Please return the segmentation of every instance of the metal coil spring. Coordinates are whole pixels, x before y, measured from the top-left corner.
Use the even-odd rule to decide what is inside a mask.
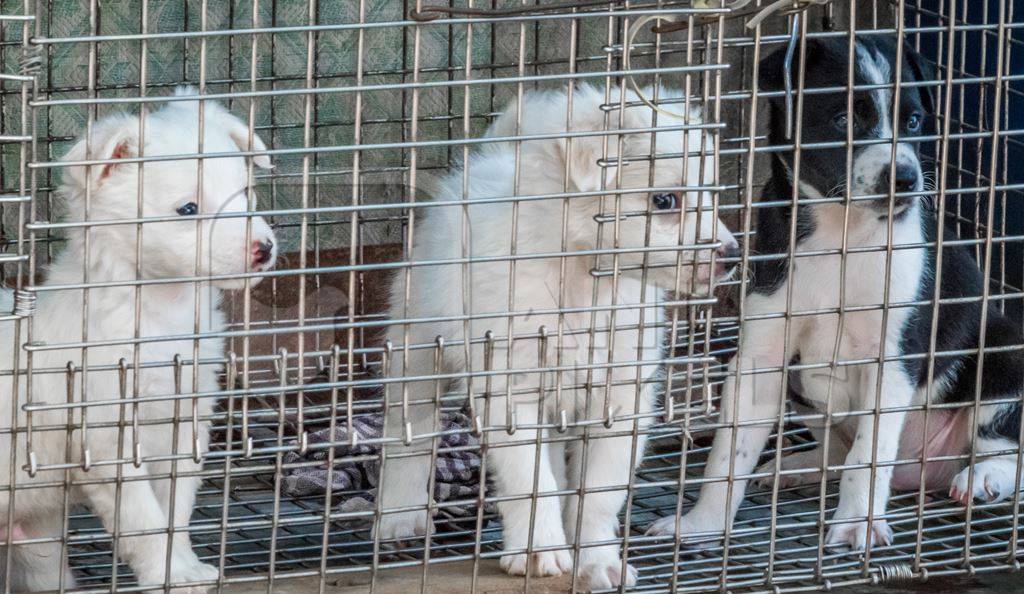
[[[13,312],[15,316],[26,317],[32,316],[35,312],[36,302],[36,296],[35,292],[24,290],[16,290],[14,297],[14,305]]]
[[[914,574],[912,566],[906,563],[888,563],[878,565],[878,581],[881,583],[910,581],[914,579]]]

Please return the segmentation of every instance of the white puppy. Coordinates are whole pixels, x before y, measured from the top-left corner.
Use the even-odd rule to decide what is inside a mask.
[[[219,310],[220,288],[241,288],[245,280],[237,277],[211,282],[179,282],[143,285],[137,302],[133,285],[39,291],[31,339],[47,347],[32,354],[31,394],[26,394],[27,376],[17,375],[17,425],[9,403],[0,408],[0,428],[18,427],[18,437],[12,445],[10,433],[0,433],[0,477],[12,476],[10,449],[15,449],[13,524],[6,527],[11,491],[0,491],[0,530],[17,540],[35,539],[43,542],[13,546],[11,567],[5,572],[13,591],[54,590],[75,585],[58,541],[65,518],[64,488],[65,468],[75,485],[68,494],[72,503],[84,502],[118,538],[116,550],[143,585],[216,580],[218,569],[201,562],[193,552],[187,530],[199,481],[197,459],[207,447],[211,398],[144,400],[137,405],[138,434],[132,427],[134,408],[108,403],[177,394],[173,358],[181,355],[180,394],[217,392],[219,363],[191,364],[194,355],[207,362],[223,360],[223,338],[195,340],[184,337],[225,329],[225,317]],[[243,156],[203,159],[201,191],[197,159],[159,160],[139,166],[137,162],[67,166],[59,192],[68,205],[67,222],[163,217],[170,220],[143,223],[138,260],[136,222],[69,229],[66,245],[48,269],[44,287],[234,274],[270,269],[276,256],[273,233],[261,217],[201,218],[205,215],[247,212],[249,169]],[[199,148],[199,101],[178,101],[145,116],[143,137],[138,116],[122,114],[96,121],[89,140],[82,139],[66,154],[65,161],[77,161],[195,154]],[[216,103],[205,102],[202,153],[227,153],[250,149],[248,126]],[[26,370],[26,351],[12,352],[16,330],[20,346],[27,340],[27,322],[0,324],[0,394],[12,394],[11,369]],[[46,410],[33,412],[31,450],[26,442],[27,413],[22,406],[70,402],[92,404],[71,410]],[[208,585],[170,589],[179,594],[205,592]],[[106,344],[87,348],[86,360],[77,344],[84,339]],[[69,395],[66,369],[70,361],[77,369]],[[10,311],[12,295],[3,292],[0,311]],[[122,359],[127,366],[122,392],[118,366]],[[253,136],[251,150],[266,150],[262,140]],[[172,467],[173,458],[178,475],[174,484],[166,478]],[[34,477],[21,469],[27,463],[37,465]],[[269,167],[268,157],[254,157],[257,166]],[[142,369],[137,378],[132,368],[136,360]],[[193,427],[193,402],[200,422]],[[176,340],[152,340],[163,336],[181,336]],[[174,537],[168,538],[169,521],[173,522]],[[195,94],[187,87],[176,94]],[[137,354],[131,341],[139,338]]]
[[[699,109],[687,114],[680,100],[664,105],[677,116],[655,115],[630,92],[625,99],[633,105],[620,112],[618,93],[585,86],[573,90],[569,119],[567,91],[528,92],[523,99],[520,119],[513,104],[491,125],[488,137],[547,135],[545,139],[486,143],[471,155],[465,171],[456,169],[441,180],[434,199],[482,201],[463,210],[462,205],[417,208],[410,262],[449,261],[453,263],[416,265],[395,275],[390,319],[445,319],[392,326],[388,338],[396,347],[388,372],[392,378],[509,370],[507,374],[479,376],[440,385],[434,380],[399,382],[388,387],[388,437],[405,437],[411,446],[389,445],[383,476],[381,499],[384,510],[420,505],[421,510],[383,514],[378,528],[381,538],[403,538],[426,533],[430,436],[435,416],[435,391],[473,397],[487,446],[487,474],[495,486],[504,534],[503,568],[511,574],[555,575],[571,569],[574,555],[567,545],[579,533],[578,568],[585,587],[602,588],[634,583],[636,571],[623,565],[616,540],[627,484],[641,454],[658,387],[651,379],[662,361],[666,330],[661,302],[666,290],[706,292],[712,274],[711,253],[717,245],[720,255],[735,252],[736,241],[715,215],[712,196],[699,188],[716,180],[710,133],[682,126],[700,123]],[[561,442],[549,442],[563,418],[575,433],[589,435],[585,453],[578,434],[565,452]],[[546,495],[566,487],[587,490],[582,502]],[[448,343],[437,370],[434,342],[439,335]],[[657,97],[680,99],[681,92],[662,88]],[[511,198],[552,196],[564,192],[583,194],[567,198]],[[472,342],[468,361],[462,341],[467,333]],[[658,133],[613,133],[654,127]],[[540,346],[539,328],[548,333],[547,348]],[[560,372],[527,371],[557,365]],[[493,349],[481,339],[493,331]],[[479,260],[465,266],[456,261],[466,257]],[[633,428],[640,432],[634,449]]]

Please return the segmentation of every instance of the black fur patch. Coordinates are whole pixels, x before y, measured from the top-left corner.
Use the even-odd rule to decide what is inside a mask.
[[[752,263],[753,275],[752,291],[764,294],[772,294],[784,283],[788,273],[788,258],[782,256],[788,254],[790,247],[790,234],[793,210],[791,205],[759,209],[757,223],[757,236],[756,249],[757,253],[777,256],[768,260],[757,260]],[[762,199],[775,201],[791,199],[793,189],[783,171],[777,171],[765,186]],[[811,208],[806,206],[798,206],[796,210],[796,244],[800,243],[814,232],[816,225]],[[782,166],[777,161],[773,161],[773,169],[781,170]]]
[[[982,303],[976,302],[944,304],[940,306],[936,334],[936,352],[979,348]],[[967,247],[944,245],[940,293],[941,299],[951,299],[982,296],[984,285],[983,275]],[[1024,351],[1018,350],[986,352],[983,359],[981,399],[1004,398],[1019,394],[1024,387]],[[945,402],[969,402],[975,399],[978,359],[977,355],[936,357],[934,377],[953,373],[949,391],[939,396]],[[988,305],[985,344],[986,349],[1024,345],[1024,333],[994,306]],[[902,348],[905,354],[928,353],[934,307],[929,304],[916,309],[904,334]],[[932,209],[921,209],[926,239],[931,242],[936,238],[937,220]],[[905,363],[909,373],[923,386],[927,379],[926,360],[913,360]],[[919,300],[933,299],[934,294],[934,274],[925,274],[919,292]],[[927,259],[928,270],[935,270],[935,250],[930,248]],[[945,240],[956,239],[950,229],[952,225],[947,222]]]
[[[978,430],[979,437],[989,439],[1005,439],[1013,443],[1018,443],[1020,435],[1020,430],[1022,411],[1020,402],[999,407],[999,414],[994,416],[991,423],[979,425]]]

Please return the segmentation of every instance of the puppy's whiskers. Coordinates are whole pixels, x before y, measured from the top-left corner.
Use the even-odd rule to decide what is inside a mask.
[[[824,195],[824,197],[829,198],[836,198],[841,197],[845,194],[846,186],[846,182],[840,182],[828,190]]]
[[[922,185],[923,191],[930,192],[936,191],[937,187],[936,179],[934,172],[928,171],[923,173],[922,178]]]

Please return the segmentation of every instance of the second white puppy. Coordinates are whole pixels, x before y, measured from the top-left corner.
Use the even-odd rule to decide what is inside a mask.
[[[494,482],[504,533],[503,568],[511,574],[555,575],[572,569],[573,553],[567,545],[579,533],[578,570],[586,588],[596,589],[634,583],[636,571],[622,563],[616,540],[627,484],[641,453],[658,386],[649,380],[659,368],[665,341],[662,301],[665,290],[702,291],[725,267],[711,264],[713,247],[723,256],[736,251],[736,241],[715,215],[711,195],[697,188],[716,180],[710,134],[684,125],[700,123],[699,109],[686,115],[682,101],[664,106],[678,116],[657,115],[628,92],[630,107],[618,111],[619,95],[583,85],[569,92],[529,92],[522,99],[522,118],[512,105],[491,125],[488,137],[548,136],[531,140],[486,143],[469,157],[465,170],[456,169],[441,180],[435,201],[471,200],[479,203],[417,208],[414,241],[407,258],[413,265],[395,276],[390,317],[412,322],[391,327],[388,338],[397,347],[389,369],[390,378],[431,376],[439,371],[464,375],[443,387],[434,380],[409,381],[388,387],[388,437],[405,437],[410,446],[388,446],[380,496],[384,511],[419,506],[421,510],[384,513],[377,528],[382,539],[398,539],[426,534],[430,445],[437,391],[472,395],[488,445],[486,475]],[[568,452],[549,440],[562,421],[589,440],[571,440]],[[549,495],[565,488],[584,491],[583,502]],[[448,342],[437,370],[435,338]],[[659,99],[680,99],[682,92],[660,88]],[[541,327],[548,333],[546,349],[539,346]],[[488,369],[509,372],[464,378]],[[569,198],[545,198],[565,192],[577,193]],[[492,331],[493,349],[481,339]],[[459,344],[469,333],[471,348]],[[636,445],[630,433],[639,424]],[[652,129],[658,132],[614,132]],[[558,372],[535,370],[555,366]]]

